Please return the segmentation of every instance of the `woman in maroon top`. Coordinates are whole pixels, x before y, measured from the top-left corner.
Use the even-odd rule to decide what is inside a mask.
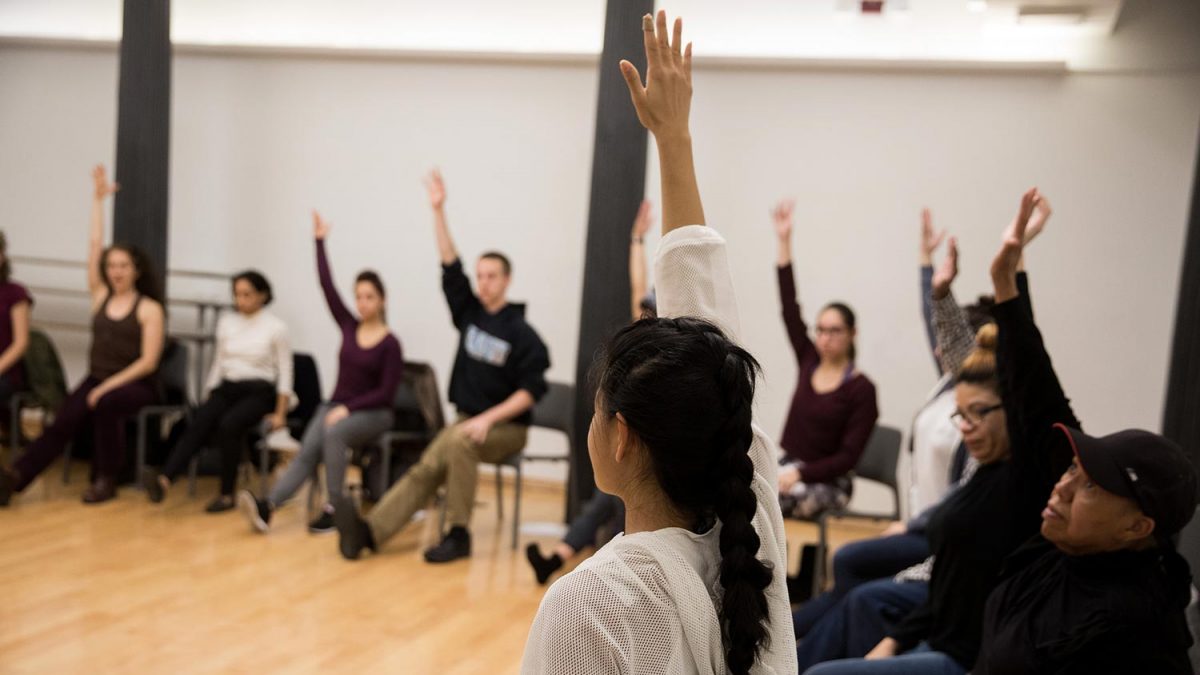
[[[22,361],[29,339],[30,312],[33,301],[27,290],[10,279],[11,268],[7,253],[7,240],[4,233],[0,231],[0,407],[7,408],[11,395],[24,389],[26,385]]]
[[[319,406],[303,435],[298,455],[264,498],[258,498],[244,489],[239,496],[240,508],[256,531],[266,532],[274,510],[294,495],[321,461],[325,464],[327,490],[332,501],[342,492],[349,449],[372,441],[392,428],[394,419],[392,405],[404,371],[401,344],[384,321],[386,296],[382,281],[375,272],[368,270],[357,275],[355,286],[355,302],[359,317],[355,317],[343,303],[335,286],[325,250],[329,225],[314,210],[313,214],[318,274],[323,293],[330,311],[342,334],[337,383],[331,399]],[[327,503],[321,513],[308,527],[311,533],[333,532],[332,505]]]
[[[33,443],[11,469],[0,469],[0,505],[6,505],[13,491],[21,492],[60,455],[79,430],[89,423],[93,433],[92,483],[83,496],[84,503],[100,503],[116,496],[116,479],[125,458],[125,426],[127,419],[141,408],[157,401],[159,396],[155,375],[164,346],[164,313],[156,280],[147,257],[134,247],[118,244],[103,249],[104,211],[107,197],[120,189],[118,185],[108,182],[104,166],[96,166],[93,171],[94,191],[87,270],[92,316],[92,338],[88,376],[79,384],[55,414],[55,422]]]
[[[791,264],[792,201],[784,201],[775,208],[773,215],[778,242],[778,276],[783,318],[799,368],[799,379],[780,442],[786,456],[779,474],[779,492],[784,515],[809,519],[828,509],[843,507],[848,503],[852,490],[851,473],[862,454],[878,417],[875,385],[855,367],[855,316],[848,306],[840,303],[830,303],[818,314],[815,341],[809,338],[797,299]]]

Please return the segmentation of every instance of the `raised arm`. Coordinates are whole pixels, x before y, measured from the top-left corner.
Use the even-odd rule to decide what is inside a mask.
[[[1044,467],[1043,478],[1055,479],[1070,461],[1070,450],[1065,447],[1063,435],[1052,427],[1058,423],[1077,428],[1081,428],[1057,377],[1040,333],[1026,304],[1019,296],[1017,276],[1026,240],[1026,230],[1039,198],[1037,190],[1032,188],[1023,197],[1018,217],[1008,228],[1001,248],[990,268],[997,301],[993,311],[998,326],[997,365],[1010,432],[1013,461],[1024,466]]]
[[[791,236],[793,229],[793,220],[794,200],[783,200],[771,211],[777,242],[777,281],[780,297],[782,317],[787,331],[790,343],[800,366],[815,362],[819,358],[814,345],[809,337],[798,300],[791,260]]]
[[[942,371],[946,373],[957,373],[966,359],[975,347],[975,335],[965,313],[951,292],[951,287],[958,274],[958,252],[956,238],[950,237],[948,244],[947,254],[934,273],[931,282],[931,299],[933,307],[933,321],[936,333],[937,353]]]
[[[639,120],[654,136],[659,154],[662,197],[662,235],[686,225],[706,225],[695,172],[689,122],[692,87],[692,45],[682,46],[682,20],[676,19],[671,42],[668,38],[665,12],[660,11],[655,19],[644,17],[643,33],[647,62],[645,87],[635,66],[625,59],[620,62]]]
[[[357,325],[357,320],[344,304],[336,288],[332,275],[325,248],[325,240],[331,227],[315,209],[312,214],[314,225],[314,237],[316,244],[317,267],[320,284],[328,307],[334,319],[340,326]]]
[[[639,320],[643,314],[641,304],[647,292],[647,267],[645,259],[645,252],[644,239],[653,221],[653,215],[651,209],[651,202],[643,199],[632,227],[629,260],[629,271],[631,294],[631,316],[633,321]]]
[[[446,197],[444,182],[439,169],[434,168],[430,173],[425,181],[431,208],[433,212],[435,225],[435,234],[440,260],[443,265],[449,265],[460,257],[455,247],[449,231],[444,209]]]
[[[94,311],[102,301],[107,290],[100,264],[104,243],[105,210],[108,196],[120,190],[119,184],[109,182],[104,165],[97,164],[92,170],[93,186],[93,198],[91,212],[87,261],[87,278],[88,288],[92,298]]]
[[[932,282],[934,274],[932,256],[945,237],[946,231],[936,232],[933,228],[930,209],[926,208],[922,210],[922,230],[920,244],[919,266],[920,274],[920,296],[922,315],[926,330],[927,340],[936,365],[942,374],[946,372],[938,357],[937,340],[933,317]]]

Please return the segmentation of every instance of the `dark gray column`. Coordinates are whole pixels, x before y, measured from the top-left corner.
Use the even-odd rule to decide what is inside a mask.
[[[568,519],[577,514],[580,506],[594,491],[594,480],[587,449],[587,434],[593,410],[593,390],[589,387],[588,375],[596,350],[610,334],[630,321],[628,265],[630,229],[644,193],[647,134],[638,121],[625,82],[617,65],[621,59],[630,60],[643,74],[646,70],[641,24],[644,15],[653,11],[653,0],[609,0],[607,4],[604,41],[599,74],[599,86],[581,312],[576,376],[577,390],[574,444],[575,457],[568,487]]]
[[[1163,423],[1163,434],[1181,444],[1192,455],[1193,463],[1200,467],[1200,148],[1197,149],[1197,165],[1194,170],[1191,212],[1183,255],[1182,273],[1178,293],[1172,354],[1168,374],[1167,395]]]
[[[165,289],[165,272],[167,265],[169,136],[171,57],[169,0],[124,0],[122,37],[120,49],[116,177],[122,188],[115,196],[114,225],[114,241],[134,245],[144,250],[153,261],[161,286]]]

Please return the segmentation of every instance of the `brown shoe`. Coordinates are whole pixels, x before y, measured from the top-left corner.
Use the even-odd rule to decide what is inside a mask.
[[[115,483],[112,479],[105,477],[98,477],[86,491],[83,496],[82,501],[87,504],[96,504],[104,502],[114,498],[117,491]]]

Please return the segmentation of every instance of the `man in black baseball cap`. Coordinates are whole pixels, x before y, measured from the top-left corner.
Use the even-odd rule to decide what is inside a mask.
[[[1002,579],[989,598],[985,612],[982,651],[973,673],[1193,673],[1186,652],[1192,641],[1183,612],[1190,599],[1190,573],[1186,561],[1175,551],[1174,538],[1193,516],[1197,506],[1197,475],[1188,457],[1176,443],[1147,431],[1128,430],[1095,439],[1074,428],[1057,424],[1075,459],[1054,487],[1042,515],[1041,533],[1007,559]]]

